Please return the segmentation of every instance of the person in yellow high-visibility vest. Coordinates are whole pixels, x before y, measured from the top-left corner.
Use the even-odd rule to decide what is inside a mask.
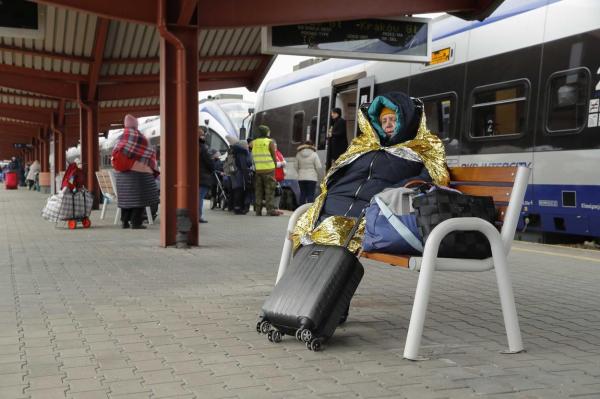
[[[254,186],[255,192],[255,202],[254,207],[256,216],[262,216],[263,199],[268,216],[279,216],[280,212],[275,209],[274,204],[274,198],[276,187],[275,173],[276,165],[276,149],[273,141],[269,138],[270,130],[268,126],[264,125],[259,125],[257,131],[257,137],[251,143],[252,152],[255,168]]]

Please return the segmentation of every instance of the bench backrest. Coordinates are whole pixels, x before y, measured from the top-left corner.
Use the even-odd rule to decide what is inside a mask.
[[[113,198],[116,198],[116,194],[111,177],[111,171],[108,169],[102,169],[96,172],[96,176],[101,190],[103,195],[107,195]]]
[[[492,196],[497,210],[497,224],[501,224],[504,220],[506,209],[510,200],[510,196],[512,192],[514,181],[516,177],[517,167],[456,167],[449,168],[451,181],[449,185],[465,194],[480,196]]]
[[[455,167],[450,169],[451,186],[466,194],[484,196],[492,196],[497,210],[497,224],[502,226],[501,234],[507,254],[514,237],[529,177],[530,169],[525,167]]]

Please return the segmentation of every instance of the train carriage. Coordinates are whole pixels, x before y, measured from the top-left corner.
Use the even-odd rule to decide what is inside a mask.
[[[432,21],[434,61],[427,65],[402,63],[332,59],[313,65],[267,83],[259,95],[253,126],[268,124],[285,157],[294,157],[296,147],[308,137],[316,143],[321,157],[325,158],[326,134],[330,124],[329,111],[334,107],[340,107],[346,120],[349,140],[356,134],[356,111],[358,106],[379,94],[391,91],[403,91],[424,101],[429,128],[445,142],[449,165],[530,165],[533,169],[520,226],[520,234],[531,233],[538,237],[555,233],[600,237],[600,181],[595,168],[600,164],[600,2],[593,0],[506,0],[490,17],[480,22],[472,22],[446,15]]]

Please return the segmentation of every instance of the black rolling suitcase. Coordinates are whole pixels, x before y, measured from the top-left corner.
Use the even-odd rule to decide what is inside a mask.
[[[256,327],[259,333],[266,334],[270,342],[280,342],[283,335],[293,335],[298,340],[305,343],[309,350],[320,351],[323,342],[332,336],[346,310],[364,274],[363,267],[354,254],[349,251],[347,247],[357,228],[363,213],[358,219],[344,246],[309,245],[299,248],[286,272],[275,286],[273,291],[262,307],[262,313]]]

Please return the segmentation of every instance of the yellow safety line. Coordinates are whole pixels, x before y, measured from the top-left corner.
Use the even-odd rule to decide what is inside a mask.
[[[521,248],[519,247],[513,247],[514,250],[525,252],[537,253],[546,255],[563,257],[581,260],[584,260],[593,262],[600,263],[600,259],[596,258],[587,257],[567,254],[555,252],[537,250]]]

